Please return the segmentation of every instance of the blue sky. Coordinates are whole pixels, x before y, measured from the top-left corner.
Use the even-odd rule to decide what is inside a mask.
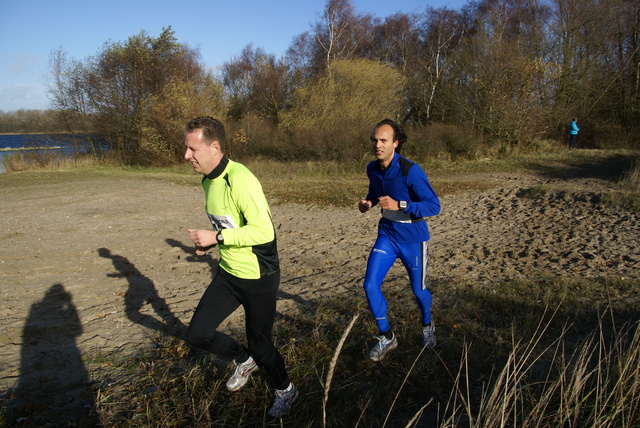
[[[178,41],[199,49],[206,67],[215,68],[240,53],[249,43],[277,56],[284,54],[294,36],[310,29],[325,8],[326,0],[185,0],[180,2],[173,0],[0,0],[0,110],[6,112],[22,109],[46,109],[48,105],[45,80],[48,76],[48,59],[51,51],[61,47],[74,59],[80,60],[97,53],[106,41],[120,42],[144,29],[152,36],[158,36],[164,27],[172,26]],[[351,0],[357,13],[367,13],[383,18],[398,12],[421,12],[427,7],[447,7],[457,10],[466,4],[467,0]]]

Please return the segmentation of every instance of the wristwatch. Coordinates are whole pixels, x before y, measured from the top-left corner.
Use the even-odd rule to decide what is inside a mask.
[[[224,238],[221,232],[222,231],[219,231],[216,236],[216,241],[217,239],[218,244],[224,244]]]
[[[403,210],[407,208],[407,202],[405,201],[399,201],[399,206],[400,210]]]

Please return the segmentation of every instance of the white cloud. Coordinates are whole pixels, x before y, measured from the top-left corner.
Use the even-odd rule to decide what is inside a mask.
[[[42,73],[43,61],[40,56],[24,53],[16,53],[5,56],[0,62],[0,110],[7,112],[22,109],[35,109],[42,110],[47,108],[48,104],[46,88],[43,84],[43,78]]]
[[[35,55],[29,54],[11,54],[8,60],[3,60],[1,64],[4,73],[13,76],[21,76],[26,74],[30,74],[32,75],[37,73],[42,64],[41,58]]]
[[[2,84],[0,87],[0,110],[7,112],[22,109],[28,109],[45,110],[48,106],[48,101],[45,86],[38,84]]]

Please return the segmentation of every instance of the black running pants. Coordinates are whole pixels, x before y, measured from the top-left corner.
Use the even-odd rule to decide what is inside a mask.
[[[283,359],[273,344],[271,333],[275,317],[277,293],[280,281],[280,271],[255,279],[244,279],[236,277],[219,268],[211,283],[203,295],[191,320],[187,334],[187,341],[194,347],[205,350],[227,359],[234,359],[239,363],[243,362],[251,355],[260,367],[264,368],[272,378],[277,389],[285,389],[290,384]],[[239,343],[227,334],[217,331],[218,326],[241,305],[244,307],[246,323],[247,348],[242,347]]]

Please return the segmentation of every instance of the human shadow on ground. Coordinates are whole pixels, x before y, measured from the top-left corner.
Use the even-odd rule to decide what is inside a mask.
[[[125,312],[129,320],[150,329],[174,336],[180,339],[184,339],[186,332],[186,327],[179,318],[172,313],[165,300],[158,293],[153,281],[144,275],[125,257],[113,254],[107,248],[101,248],[97,251],[101,257],[111,259],[114,267],[121,273],[108,276],[126,278],[129,285],[124,297]],[[140,310],[148,303],[160,319],[154,316],[146,314]]]
[[[186,260],[190,262],[200,262],[204,261],[210,264],[212,276],[216,273],[218,266],[218,260],[214,258],[208,253],[202,256],[198,256],[195,254],[194,247],[190,245],[185,245],[178,241],[171,239],[167,239],[166,243],[175,248],[179,248],[187,254]],[[299,296],[284,292],[280,289],[278,293],[279,298],[290,299],[295,301],[300,304],[308,304],[308,301],[299,297]],[[280,287],[287,281],[281,281]]]
[[[191,245],[185,245],[181,242],[173,239],[166,239],[166,243],[172,247],[177,248],[183,251],[186,255],[186,261],[191,262],[204,262],[208,264],[214,274],[217,269],[218,265],[218,261],[216,258],[212,257],[210,251],[201,256],[195,255],[195,248]]]
[[[588,157],[570,164],[544,163],[531,162],[528,166],[544,177],[566,179],[564,180],[583,178],[593,178],[617,182],[623,178],[625,173],[631,169],[638,158],[637,154],[633,155],[613,154],[614,155],[603,157]]]
[[[8,398],[5,410],[7,426],[46,426],[56,420],[56,426],[70,426],[91,427],[100,425],[97,416],[93,411],[94,398],[90,388],[89,376],[83,363],[81,353],[76,344],[76,338],[84,332],[70,293],[66,291],[62,284],[54,284],[47,291],[42,299],[32,305],[23,329],[20,368],[20,377],[17,387],[8,393]]]

